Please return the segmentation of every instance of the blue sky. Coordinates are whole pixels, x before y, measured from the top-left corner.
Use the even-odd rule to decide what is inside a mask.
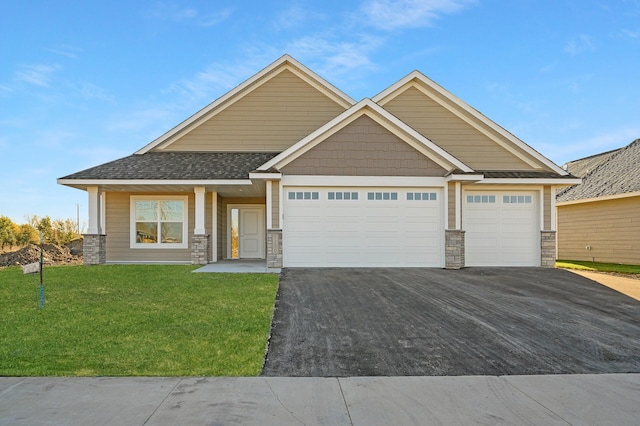
[[[55,184],[58,177],[131,154],[287,52],[356,100],[372,97],[416,68],[560,165],[564,162],[626,145],[640,135],[640,0],[510,1],[475,0],[209,1],[18,1],[0,0],[0,213],[21,224],[27,215],[75,218],[78,203],[81,210],[81,222],[86,222],[87,193]]]

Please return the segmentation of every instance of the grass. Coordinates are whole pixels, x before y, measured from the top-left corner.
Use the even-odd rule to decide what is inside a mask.
[[[585,261],[563,260],[558,260],[556,263],[556,267],[560,268],[604,272],[612,272],[624,274],[640,274],[640,265],[630,265],[610,263],[591,262]]]
[[[263,361],[277,287],[277,276],[270,274],[227,274],[191,273],[193,266],[173,265],[102,265],[93,267],[71,266],[44,268],[46,304],[44,310],[37,309],[37,279],[15,267],[0,269],[0,376],[251,376],[259,374]]]

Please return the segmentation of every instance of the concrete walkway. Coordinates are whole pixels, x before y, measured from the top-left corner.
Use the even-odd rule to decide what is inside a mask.
[[[279,268],[268,268],[266,265],[266,260],[256,259],[257,260],[245,259],[239,259],[237,260],[220,260],[214,263],[210,263],[200,268],[192,271],[198,273],[270,273],[279,274],[282,270]]]
[[[613,289],[619,292],[640,301],[640,280],[603,273],[579,270],[568,270],[574,273]]]
[[[640,374],[613,374],[607,375],[476,376],[452,377],[265,378],[20,378],[0,377],[0,425],[178,425],[390,425],[498,424],[547,425],[637,425],[640,418]]]

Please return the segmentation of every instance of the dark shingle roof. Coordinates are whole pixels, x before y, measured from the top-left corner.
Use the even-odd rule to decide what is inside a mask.
[[[91,168],[66,176],[60,179],[82,179],[137,180],[141,179],[162,180],[199,180],[222,179],[248,179],[249,173],[278,154],[274,153],[218,152],[151,152],[143,154],[135,154]]]
[[[615,151],[610,155],[606,161],[584,175],[582,184],[569,187],[557,195],[557,201],[569,201],[573,200],[594,198],[640,191],[640,139],[633,142],[626,147]]]
[[[581,178],[588,174],[588,173],[607,161],[615,154],[623,148],[605,152],[569,162],[565,164],[565,170],[566,170],[573,175]]]

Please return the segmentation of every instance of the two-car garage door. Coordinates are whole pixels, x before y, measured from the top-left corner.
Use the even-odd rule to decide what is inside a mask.
[[[442,190],[438,188],[352,188],[286,187],[284,193],[284,210],[285,222],[283,246],[283,262],[285,267],[308,266],[341,266],[360,267],[383,266],[423,266],[444,267],[443,218]]]

